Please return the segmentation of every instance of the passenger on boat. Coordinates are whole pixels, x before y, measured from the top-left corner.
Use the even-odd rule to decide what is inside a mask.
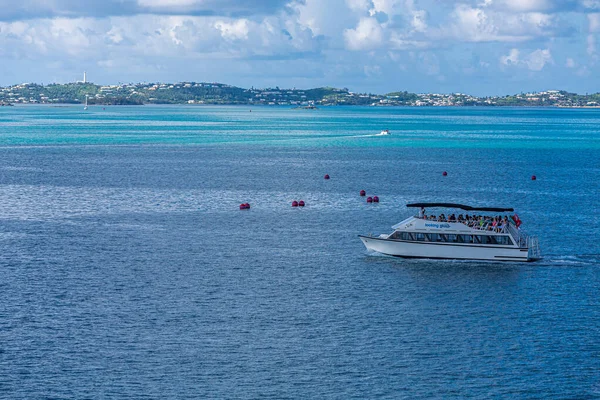
[[[423,219],[424,218],[426,219],[425,215],[425,211],[424,207],[421,207],[419,211],[419,218]]]

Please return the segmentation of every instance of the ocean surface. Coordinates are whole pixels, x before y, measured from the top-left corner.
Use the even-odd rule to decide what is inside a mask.
[[[0,108],[0,399],[218,398],[447,399],[455,398],[588,399],[600,397],[600,109],[457,108],[386,108],[336,107],[302,111],[281,107],[146,106],[142,107],[80,107],[21,106]],[[516,208],[526,232],[539,236],[543,259],[535,264],[408,260],[367,253],[357,234],[391,232],[391,226],[412,213],[404,206],[411,201],[437,201]],[[368,206],[358,194],[361,189],[380,197],[382,203]],[[291,209],[292,200],[305,200],[305,209]],[[240,212],[239,203],[250,202],[252,209]],[[392,136],[377,136],[382,129],[391,129]]]

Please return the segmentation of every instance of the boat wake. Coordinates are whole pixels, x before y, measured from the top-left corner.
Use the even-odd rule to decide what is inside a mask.
[[[600,254],[583,254],[579,255],[561,256],[552,255],[548,256],[544,256],[539,262],[550,266],[555,266],[559,265],[568,266],[600,266]]]
[[[362,138],[375,137],[390,136],[392,135],[382,133],[379,133],[375,134],[365,134],[348,136],[348,137],[353,138]]]
[[[582,254],[580,255],[560,256],[556,255],[544,256],[539,260],[533,263],[525,262],[511,264],[514,265],[544,266],[549,266],[553,267],[560,266],[570,267],[575,266],[585,267],[594,266],[600,266],[600,254]],[[429,263],[433,262],[438,263],[455,263],[500,264],[499,262],[491,260],[490,261],[480,260],[456,260],[417,258],[405,258],[382,254],[374,251],[366,250],[365,254],[370,257],[382,258],[386,259],[399,260],[410,263]],[[501,264],[506,265],[506,263],[502,263]]]

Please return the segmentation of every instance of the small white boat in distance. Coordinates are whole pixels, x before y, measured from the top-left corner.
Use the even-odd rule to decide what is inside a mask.
[[[459,204],[443,203],[414,203],[406,206],[420,209],[419,214],[408,218],[394,226],[392,233],[375,236],[359,236],[366,248],[383,254],[408,258],[452,259],[465,260],[510,261],[528,262],[540,259],[541,255],[537,237],[524,234],[520,229],[521,221],[516,214],[509,216],[501,213],[514,212],[514,208],[473,207]],[[467,215],[426,215],[425,208],[440,207],[468,211]],[[480,213],[494,213],[488,216]]]
[[[391,134],[389,129],[384,129],[386,130],[382,130],[379,135],[389,135]]]
[[[88,95],[86,95],[85,98],[85,103],[84,110],[88,110]]]

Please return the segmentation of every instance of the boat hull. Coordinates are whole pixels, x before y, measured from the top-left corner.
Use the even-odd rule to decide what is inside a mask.
[[[536,260],[528,257],[529,252],[527,248],[492,246],[476,246],[463,244],[420,242],[393,240],[383,238],[364,236],[359,236],[365,247],[369,250],[392,256],[410,258],[450,259],[467,260],[504,261],[522,262],[534,261]]]

